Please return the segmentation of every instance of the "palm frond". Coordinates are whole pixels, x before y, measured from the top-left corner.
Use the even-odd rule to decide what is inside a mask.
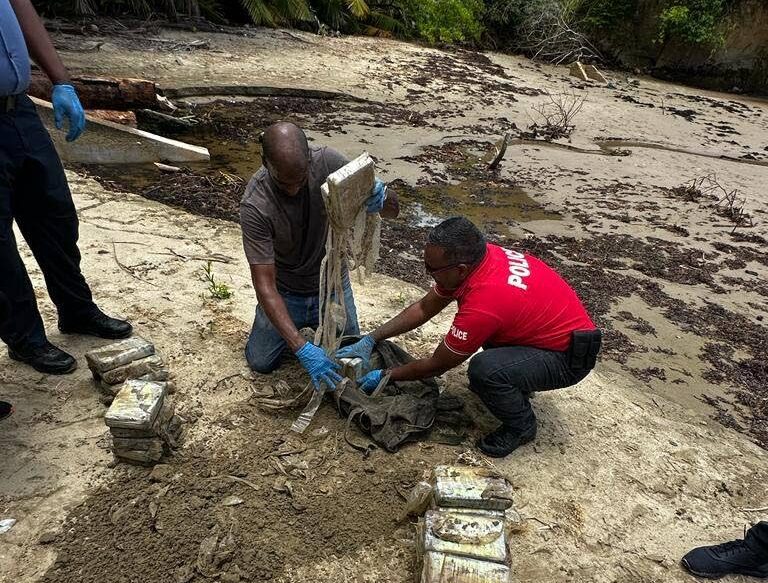
[[[305,21],[309,21],[313,19],[311,10],[307,0],[271,0],[270,2],[272,11],[277,19],[288,22]]]
[[[131,13],[137,14],[143,17],[148,17],[152,12],[152,8],[146,0],[128,0],[126,3]]]
[[[365,0],[347,0],[347,6],[350,12],[355,18],[362,19],[366,17],[370,13],[370,8]]]
[[[366,22],[369,28],[377,29],[392,34],[403,34],[405,31],[405,26],[402,21],[388,14],[376,11],[371,11],[368,15]],[[381,36],[375,34],[372,36]]]
[[[222,22],[224,18],[221,4],[219,0],[192,0],[198,5],[199,15],[213,22]]]
[[[256,25],[276,26],[276,20],[268,4],[263,0],[239,0],[242,6]]]
[[[314,11],[317,17],[320,22],[327,25],[333,29],[338,30],[343,29],[347,22],[346,2],[349,0],[313,0],[311,4]]]
[[[82,15],[86,15],[90,16],[95,15],[95,11],[93,6],[91,0],[75,0],[74,8],[76,13]]]

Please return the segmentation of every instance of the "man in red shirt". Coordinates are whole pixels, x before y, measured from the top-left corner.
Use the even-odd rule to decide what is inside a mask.
[[[502,457],[535,438],[537,421],[528,399],[532,392],[572,386],[582,380],[594,366],[602,336],[591,320],[573,289],[551,268],[535,257],[487,243],[478,228],[464,217],[454,217],[443,222],[430,232],[424,253],[426,270],[437,283],[424,297],[356,343],[337,351],[336,357],[361,357],[367,364],[375,343],[417,328],[432,318],[454,300],[458,302],[458,312],[448,333],[433,355],[387,371],[373,370],[358,381],[365,392],[374,389],[387,372],[393,381],[414,380],[437,376],[459,365],[482,348],[469,362],[469,387],[502,423],[501,427],[478,441],[478,447],[489,456]]]

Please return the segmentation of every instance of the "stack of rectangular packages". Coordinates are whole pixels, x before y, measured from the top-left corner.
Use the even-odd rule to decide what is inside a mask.
[[[169,374],[161,357],[155,353],[154,345],[138,337],[133,337],[86,353],[86,359],[105,400],[111,403],[104,419],[112,435],[114,456],[119,460],[142,465],[154,465],[178,446],[183,427],[183,419],[177,415],[170,394],[173,390],[172,382],[167,382]]]
[[[110,404],[126,380],[135,379],[151,381],[168,381],[169,372],[161,356],[157,354],[153,344],[139,337],[132,337],[85,353],[86,360],[105,403]],[[171,384],[171,393],[174,388]]]
[[[508,583],[511,576],[508,553],[505,511],[512,506],[512,486],[506,479],[488,470],[477,468],[446,466],[437,466],[433,472],[429,505],[417,525],[417,553],[421,568],[421,583]]]

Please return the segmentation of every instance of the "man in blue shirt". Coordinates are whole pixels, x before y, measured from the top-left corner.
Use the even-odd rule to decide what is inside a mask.
[[[48,341],[30,280],[18,252],[12,226],[14,219],[43,273],[50,296],[58,311],[60,329],[63,333],[92,335],[104,338],[125,338],[133,332],[128,322],[108,317],[94,305],[90,289],[80,270],[80,254],[78,248],[78,219],[61,162],[32,102],[26,94],[30,78],[30,56],[54,84],[52,99],[56,127],[61,130],[68,119],[67,141],[77,140],[85,125],[85,114],[67,72],[30,0],[0,0],[0,294],[8,297],[11,317],[0,329],[0,338],[7,344],[10,357],[48,374],[66,374],[78,366],[74,358]]]

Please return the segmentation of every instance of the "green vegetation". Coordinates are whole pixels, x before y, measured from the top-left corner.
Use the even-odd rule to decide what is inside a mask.
[[[659,17],[659,39],[663,41],[672,39],[692,44],[708,46],[714,48],[721,46],[724,41],[724,33],[723,20],[726,15],[728,7],[728,0],[674,0],[672,4],[663,10]]]
[[[597,47],[604,50],[643,40],[638,34],[656,44],[659,52],[671,41],[683,45],[716,49],[725,41],[729,11],[738,0],[486,0],[485,25],[501,46],[552,62],[565,62],[579,58],[589,59],[600,56]]]
[[[414,20],[417,36],[431,43],[452,43],[468,41],[479,41],[483,28],[481,22],[484,6],[482,0],[408,0],[403,3],[406,14]]]
[[[572,12],[586,30],[598,32],[614,29],[618,26],[631,22],[638,8],[638,0],[572,0]]]
[[[226,284],[217,282],[212,270],[212,262],[208,261],[206,265],[202,269],[203,278],[208,287],[207,288],[210,298],[218,300],[226,300],[231,298],[235,294]]]
[[[655,38],[661,48],[671,41],[678,43],[715,48],[723,43],[729,9],[737,0],[310,0],[40,0],[35,3],[48,14],[89,16],[131,14],[145,19],[153,15],[203,17],[215,22],[250,23],[269,26],[295,26],[316,31],[337,30],[344,32],[418,39],[431,43],[488,43],[554,62],[600,56],[594,46],[631,42],[626,32],[631,30],[641,13],[655,28]]]
[[[482,0],[230,0],[41,0],[35,3],[47,14],[91,16],[100,15],[130,15],[146,18],[154,14],[172,18],[201,16],[215,22],[227,21],[270,26],[297,26],[319,30],[327,29],[381,36],[398,35],[403,37],[420,38],[428,41],[449,43],[478,40],[482,31],[481,16],[484,6]]]

